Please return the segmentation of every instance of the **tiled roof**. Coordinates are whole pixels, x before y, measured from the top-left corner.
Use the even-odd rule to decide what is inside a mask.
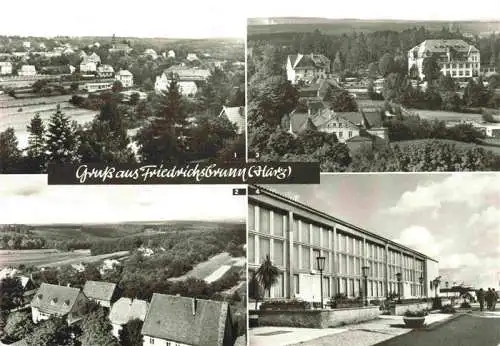
[[[132,76],[132,73],[130,71],[126,70],[120,70],[118,73],[118,75],[123,76]]]
[[[325,56],[321,54],[307,54],[305,55],[300,54],[296,55],[288,55],[293,68],[324,68],[330,65],[330,60]]]
[[[416,49],[420,51],[429,51],[433,53],[446,53],[447,48],[452,48],[459,52],[464,53],[471,51],[478,52],[478,49],[475,47],[462,40],[452,39],[454,40],[426,40],[421,43],[412,49]]]
[[[109,318],[111,323],[121,325],[125,324],[129,321],[135,319],[139,319],[142,321],[144,321],[148,308],[148,302],[143,300],[126,298],[122,297],[112,305],[110,312]]]
[[[103,72],[113,73],[114,71],[113,67],[110,65],[102,65],[97,68],[98,72],[104,73]]]
[[[49,314],[64,315],[70,312],[77,299],[78,295],[80,294],[80,290],[76,288],[55,285],[44,283],[43,282],[37,291],[31,303],[31,306],[37,308],[41,311]]]
[[[89,298],[107,301],[111,301],[114,292],[117,284],[107,282],[97,281],[86,281],[83,289],[83,293]]]
[[[172,66],[164,71],[167,75],[167,78],[170,73],[172,73],[175,75],[181,80],[206,80],[210,76],[210,72],[208,69],[192,68],[188,68],[181,66]]]
[[[234,124],[237,126],[238,131],[244,131],[246,126],[245,125],[245,108],[243,107],[226,107],[224,106],[221,114],[224,113],[229,120]]]
[[[229,306],[227,302],[205,300],[197,299],[195,305],[195,312],[193,315],[193,298],[160,294],[154,293],[151,301],[150,306],[143,325],[142,332],[143,336],[149,336],[195,346],[222,346],[222,342],[227,319],[229,313]]]

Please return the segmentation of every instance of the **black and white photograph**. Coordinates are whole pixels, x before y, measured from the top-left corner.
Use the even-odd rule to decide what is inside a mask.
[[[216,20],[225,4],[210,5],[200,1],[172,4],[147,0],[133,6],[114,1],[88,0],[83,9],[70,10],[62,0],[30,1],[22,2],[27,11],[21,14],[18,2],[2,4],[3,17],[0,24],[0,173],[46,173],[47,163],[122,163],[173,164],[208,161],[226,162],[245,161],[245,24],[241,17]]]
[[[500,175],[491,173],[454,173],[441,174],[340,174],[322,175],[320,185],[278,185],[249,187],[248,206],[248,271],[249,346],[311,345],[386,346],[498,345],[500,341],[498,295],[500,288]]]
[[[123,346],[166,345],[221,346],[246,345],[247,315],[246,222],[247,200],[245,195],[236,195],[233,189],[245,187],[222,185],[104,186],[47,186],[45,175],[0,175],[0,345],[75,346]]]
[[[498,2],[482,1],[475,6],[462,6],[453,1],[402,3],[393,1],[344,3],[340,6],[311,1],[303,8],[273,8],[275,16],[249,18],[247,28],[248,146],[249,159],[259,161],[286,161],[319,162],[323,172],[495,171],[500,169],[500,27]]]

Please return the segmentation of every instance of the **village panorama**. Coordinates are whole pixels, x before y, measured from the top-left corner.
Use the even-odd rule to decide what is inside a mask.
[[[262,161],[318,161],[323,172],[412,171],[490,171],[500,169],[500,47],[500,22],[473,21],[369,20],[314,18],[254,18],[248,20],[247,40],[248,50],[248,136],[249,158]]]
[[[245,158],[245,82],[244,41],[236,39],[181,39],[118,37],[111,34],[105,37],[34,37],[0,36],[0,164],[0,173],[45,173],[48,162],[61,163],[184,163],[210,161],[239,161]]]

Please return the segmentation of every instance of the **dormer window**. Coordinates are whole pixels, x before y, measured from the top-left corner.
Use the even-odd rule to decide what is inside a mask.
[[[37,297],[40,301],[43,297],[43,295],[42,294],[38,294]]]
[[[69,306],[70,302],[69,300],[65,300],[64,303],[66,306]]]
[[[57,298],[53,298],[51,301],[51,304],[56,304],[58,300]]]

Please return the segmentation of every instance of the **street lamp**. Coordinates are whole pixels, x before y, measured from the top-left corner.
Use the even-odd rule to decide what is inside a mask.
[[[400,273],[396,273],[396,276],[398,284],[398,303],[401,303],[401,284],[402,274]]]
[[[419,279],[420,284],[420,288],[421,292],[420,293],[421,297],[423,297],[423,284],[424,278],[421,276]]]
[[[322,282],[323,278],[323,271],[325,267],[325,262],[326,258],[323,256],[319,256],[316,258],[317,262],[317,267],[320,272],[320,278],[321,296],[321,309],[323,309],[323,286]]]
[[[364,282],[365,300],[365,306],[368,306],[368,300],[367,283],[367,279],[369,271],[369,267],[367,266],[363,266],[362,269],[362,274],[364,278]]]

